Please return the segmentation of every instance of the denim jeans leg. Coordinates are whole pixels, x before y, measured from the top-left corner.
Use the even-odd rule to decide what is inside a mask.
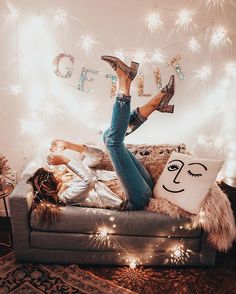
[[[104,133],[104,142],[105,144],[117,175],[121,183],[129,201],[133,209],[141,210],[147,205],[152,195],[152,190],[145,180],[131,157],[129,152],[123,142],[126,132],[129,121],[130,115],[130,99],[128,99],[124,95],[123,98],[117,98],[114,104],[111,125]]]
[[[154,183],[152,178],[147,170],[144,166],[135,156],[132,152],[128,150],[129,153],[131,158],[139,171],[141,174],[143,178],[152,190],[153,190],[154,186]]]
[[[139,108],[135,108],[130,114],[130,117],[128,127],[126,132],[126,136],[132,133],[133,132],[143,124],[147,119],[146,117],[142,116],[139,112]]]

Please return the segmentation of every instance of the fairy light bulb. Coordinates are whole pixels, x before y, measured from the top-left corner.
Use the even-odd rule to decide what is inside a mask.
[[[135,269],[137,266],[137,261],[134,259],[132,259],[129,264],[130,269]]]
[[[173,253],[176,258],[179,258],[181,255],[181,251],[179,247],[177,247],[174,251]]]
[[[151,58],[151,60],[159,63],[164,63],[164,57],[163,53],[162,53],[158,50],[156,50],[153,54]]]
[[[228,77],[236,77],[236,64],[230,63],[226,65],[225,68],[226,73]]]
[[[80,45],[83,50],[88,54],[90,54],[92,50],[92,46],[95,42],[92,37],[91,37],[88,35],[83,35],[82,37],[81,35],[80,41]]]
[[[211,68],[210,66],[205,66],[203,67],[202,68],[202,69],[196,72],[196,73],[197,79],[198,77],[201,81],[205,81],[209,79],[212,73]]]
[[[159,14],[157,13],[153,13],[149,15],[146,20],[148,25],[148,29],[152,34],[155,30],[159,29],[162,29],[164,24],[163,23],[161,19]]]
[[[3,16],[6,22],[7,23],[12,22],[18,18],[19,14],[19,10],[12,5],[11,3],[7,2],[6,5],[7,3],[8,12]]]
[[[19,10],[15,9],[17,8],[12,7],[10,8],[9,9],[9,17],[12,19],[16,19],[19,15]]]
[[[225,28],[221,27],[217,27],[213,32],[211,36],[210,42],[210,46],[213,47],[215,47],[226,46],[226,45],[231,43],[231,41]]]
[[[21,94],[21,92],[22,90],[20,85],[13,85],[10,87],[10,91],[12,94],[17,96],[17,95]]]
[[[125,54],[122,49],[118,50],[117,50],[114,52],[116,57],[117,57],[122,60],[126,59],[125,58]]]
[[[206,6],[215,7],[219,7],[223,8],[223,6],[225,2],[225,0],[206,0]]]
[[[175,24],[179,29],[187,30],[189,25],[192,21],[192,15],[189,11],[185,10],[183,10],[179,13],[178,18]]]
[[[56,13],[53,18],[54,22],[61,25],[65,25],[67,21],[67,16],[68,16],[67,12],[63,9],[58,9],[57,8]]]
[[[145,52],[140,50],[141,51],[137,51],[135,54],[134,58],[135,58],[134,60],[139,63],[145,63],[147,58],[146,59],[146,54]]]
[[[109,233],[108,229],[105,227],[101,227],[103,228],[99,228],[98,233],[99,237],[103,239],[106,239],[108,237]]]
[[[194,38],[191,38],[188,43],[188,46],[193,53],[200,51],[200,45],[198,41]]]

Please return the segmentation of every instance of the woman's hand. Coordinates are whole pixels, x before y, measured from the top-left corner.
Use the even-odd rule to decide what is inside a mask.
[[[51,146],[50,151],[53,152],[59,152],[64,151],[64,150],[69,148],[69,142],[62,140],[58,139],[54,139],[51,143]]]
[[[53,165],[67,164],[70,160],[67,158],[61,155],[54,154],[50,154],[47,158],[47,160],[48,164]]]

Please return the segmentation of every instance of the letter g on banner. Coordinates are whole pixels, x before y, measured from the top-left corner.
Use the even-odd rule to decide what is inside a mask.
[[[54,71],[57,76],[61,78],[70,78],[72,74],[73,70],[74,61],[74,57],[70,55],[65,53],[60,53],[62,54],[58,54],[53,61]]]

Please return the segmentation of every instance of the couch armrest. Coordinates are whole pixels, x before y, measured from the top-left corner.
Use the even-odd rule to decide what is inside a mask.
[[[33,190],[31,186],[23,181],[20,181],[15,188],[13,192],[9,198],[9,204],[11,220],[12,231],[13,235],[13,239],[15,254],[17,260],[23,260],[24,256],[28,256],[29,252],[30,242],[30,220],[29,222],[30,214],[30,210],[33,197]]]

